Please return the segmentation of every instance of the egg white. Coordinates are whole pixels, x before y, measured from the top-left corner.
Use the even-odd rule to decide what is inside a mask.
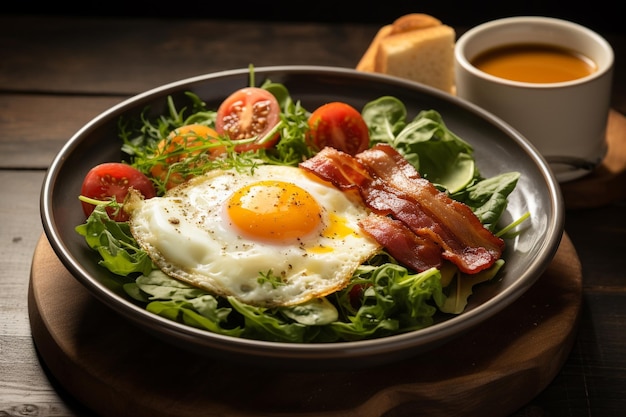
[[[252,174],[229,170],[217,170],[195,178],[167,192],[164,196],[143,200],[139,194],[132,193],[124,208],[129,214],[132,234],[161,270],[173,277],[221,296],[232,296],[247,304],[268,307],[294,305],[330,294],[346,286],[356,268],[379,250],[380,246],[375,240],[362,232],[357,223],[369,213],[359,200],[327,183],[316,180],[303,170],[293,167],[264,165],[255,168]],[[232,224],[224,207],[233,192],[246,185],[269,179],[273,179],[292,183],[309,192],[319,204],[321,220],[318,230],[288,242],[284,242],[246,237]]]

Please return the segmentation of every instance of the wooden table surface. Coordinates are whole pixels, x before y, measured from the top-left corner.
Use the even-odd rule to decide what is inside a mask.
[[[27,292],[33,251],[43,232],[39,215],[39,195],[46,168],[67,139],[93,117],[130,96],[163,84],[199,74],[249,66],[303,64],[354,67],[378,28],[376,24],[318,23],[287,23],[145,18],[74,18],[68,17],[0,16],[0,190],[0,416],[90,416],[95,414],[76,401],[57,384],[39,359],[32,339],[27,308]],[[569,358],[558,375],[542,393],[517,412],[514,416],[618,416],[626,410],[626,287],[626,202],[618,200],[600,207],[567,210],[565,229],[578,251],[584,274],[582,316],[577,338]],[[613,109],[626,115],[626,37],[621,33],[603,33],[616,52],[616,64]]]

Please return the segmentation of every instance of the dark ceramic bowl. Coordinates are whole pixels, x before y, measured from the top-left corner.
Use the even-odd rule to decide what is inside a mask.
[[[511,171],[520,171],[521,177],[503,219],[510,221],[530,211],[530,227],[514,240],[508,242],[504,256],[507,264],[495,281],[478,287],[472,296],[465,312],[418,331],[373,340],[324,344],[293,344],[250,340],[223,336],[183,325],[157,316],[136,305],[115,285],[109,272],[97,264],[97,254],[90,250],[73,228],[85,220],[78,198],[84,174],[97,163],[121,160],[120,142],[117,133],[117,121],[121,115],[137,115],[149,105],[154,115],[165,113],[167,96],[180,101],[185,91],[196,92],[208,105],[215,107],[234,90],[249,85],[249,69],[243,69],[204,75],[165,85],[130,98],[93,119],[70,139],[55,158],[46,176],[41,195],[41,214],[45,232],[56,254],[78,282],[100,301],[139,327],[168,343],[209,356],[289,369],[360,368],[388,363],[421,353],[447,342],[477,326],[514,302],[540,277],[556,253],[563,231],[563,205],[557,183],[543,158],[520,134],[491,114],[452,96],[418,84],[391,77],[339,68],[301,66],[279,66],[254,69],[258,85],[265,78],[285,84],[294,98],[301,101],[305,108],[312,109],[328,101],[346,101],[359,109],[367,102],[384,95],[395,96],[404,102],[413,116],[423,109],[437,110],[449,128],[473,146],[478,167],[485,176]]]

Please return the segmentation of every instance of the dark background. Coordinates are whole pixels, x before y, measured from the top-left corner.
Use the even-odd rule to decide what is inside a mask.
[[[459,1],[447,0],[366,0],[356,1],[328,0],[256,1],[228,0],[224,1],[206,0],[132,1],[110,0],[90,1],[72,4],[52,1],[42,4],[22,0],[18,3],[3,4],[2,14],[30,14],[113,17],[147,17],[168,19],[177,18],[218,19],[282,21],[353,22],[385,24],[406,13],[419,12],[430,14],[454,27],[468,27],[496,18],[517,15],[532,15],[556,17],[574,21],[604,33],[625,33],[626,16],[619,6],[620,0],[590,0],[583,2],[578,1],[546,0],[515,1],[505,0],[496,1],[490,0]]]

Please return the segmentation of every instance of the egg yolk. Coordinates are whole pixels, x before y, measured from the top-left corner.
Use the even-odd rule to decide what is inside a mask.
[[[334,213],[329,213],[329,223],[326,228],[322,231],[321,235],[329,239],[343,239],[350,235],[357,235],[353,229],[346,224],[346,219]],[[307,251],[318,254],[332,252],[336,249],[332,246],[326,245],[317,245],[307,248]]]
[[[293,240],[307,235],[317,229],[321,222],[321,209],[319,205],[309,192],[298,186],[288,182],[273,180],[268,180],[250,184],[237,190],[228,200],[226,210],[234,226],[247,236],[254,239],[270,241],[279,243]]]

